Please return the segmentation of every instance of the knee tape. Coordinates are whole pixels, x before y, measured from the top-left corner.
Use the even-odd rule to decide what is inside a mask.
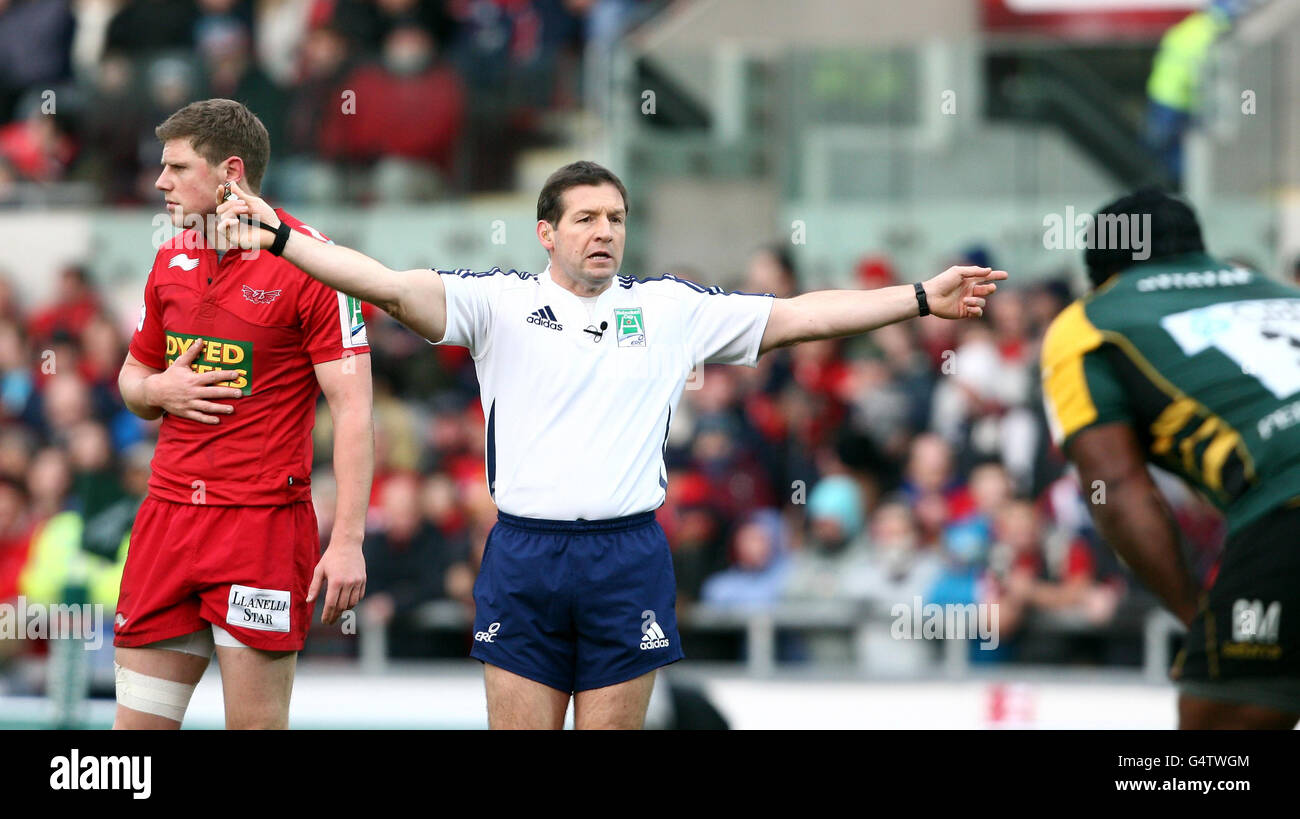
[[[196,686],[148,676],[114,663],[117,704],[136,711],[155,715],[179,722],[183,721],[188,704]]]

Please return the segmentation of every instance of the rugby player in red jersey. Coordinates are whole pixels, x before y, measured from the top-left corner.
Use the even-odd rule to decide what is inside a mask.
[[[155,132],[163,144],[162,171],[156,182],[179,234],[160,246],[145,288],[144,306],[118,381],[127,408],[144,419],[163,417],[147,496],[134,523],[115,621],[117,711],[114,728],[177,728],[214,651],[221,666],[227,728],[286,728],[296,659],[305,642],[315,598],[324,594],[323,623],[335,623],[364,596],[365,570],[361,547],[373,462],[370,361],[359,302],[322,285],[273,253],[228,250],[216,231],[214,189],[230,180],[258,190],[271,152],[267,131],[254,114],[237,101],[216,99],[192,103],[173,114]],[[338,501],[329,547],[322,556],[310,490],[314,409],[323,391],[332,416]],[[317,241],[329,240],[280,209],[279,219]]]

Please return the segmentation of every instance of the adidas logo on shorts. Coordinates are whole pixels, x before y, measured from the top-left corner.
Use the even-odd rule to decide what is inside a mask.
[[[640,642],[640,650],[646,650],[665,648],[669,646],[669,641],[662,629],[656,621],[654,610],[647,610],[642,613],[642,628],[643,636]]]
[[[549,305],[544,307],[531,313],[526,319],[527,323],[534,324],[558,331],[562,331],[563,327],[558,321],[556,316]]]

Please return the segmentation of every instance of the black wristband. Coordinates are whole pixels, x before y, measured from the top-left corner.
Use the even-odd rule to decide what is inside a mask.
[[[923,287],[922,283],[918,282],[914,284],[915,293],[919,308],[919,316],[925,316],[930,314],[930,309],[928,305],[927,297]]]
[[[285,222],[281,221],[278,226],[274,229],[275,239],[269,250],[270,253],[279,257],[282,253],[292,230]]]

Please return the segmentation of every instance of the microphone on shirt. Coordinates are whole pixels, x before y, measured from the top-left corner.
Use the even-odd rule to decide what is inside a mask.
[[[591,326],[584,329],[584,332],[592,334],[594,342],[600,342],[603,336],[604,331],[608,328],[608,321],[602,321],[598,330]]]

